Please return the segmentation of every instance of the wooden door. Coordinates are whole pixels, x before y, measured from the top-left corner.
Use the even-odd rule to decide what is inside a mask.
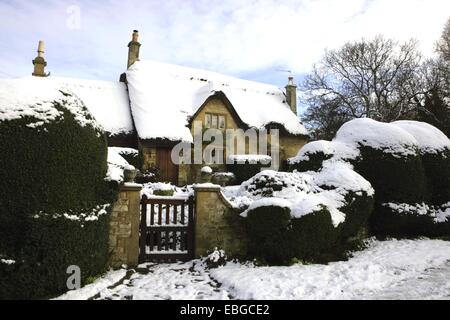
[[[157,166],[159,167],[160,171],[161,180],[165,182],[170,182],[175,185],[179,184],[178,183],[178,166],[172,162],[171,157],[171,148],[161,148],[157,150]]]

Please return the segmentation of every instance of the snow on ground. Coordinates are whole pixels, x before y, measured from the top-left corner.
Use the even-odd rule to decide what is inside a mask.
[[[127,269],[118,269],[120,270],[111,271],[93,283],[85,286],[77,290],[68,291],[68,292],[56,298],[55,300],[86,300],[91,298],[98,294],[103,290],[105,290],[110,287],[119,282],[127,275]]]
[[[255,267],[252,263],[243,264],[232,262],[216,269],[206,270],[200,260],[176,264],[143,264],[130,275],[110,285],[102,279],[84,288],[66,294],[58,298],[71,299],[84,299],[88,298],[105,299],[240,299],[450,299],[450,242],[438,240],[420,239],[422,240],[398,240],[380,241],[370,240],[367,249],[356,253],[348,261],[334,262],[327,265],[303,265],[299,264],[287,267]],[[109,273],[105,278],[110,278],[120,270]]]

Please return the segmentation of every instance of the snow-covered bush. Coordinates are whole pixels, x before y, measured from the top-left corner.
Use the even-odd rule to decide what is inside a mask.
[[[416,211],[404,214],[392,206],[386,206],[387,203],[395,203],[412,206],[423,203],[434,205],[441,205],[450,200],[449,183],[449,164],[447,160],[450,141],[442,132],[430,125],[414,121],[400,121],[388,124],[368,119],[357,119],[344,124],[336,135],[335,141],[344,142],[360,150],[361,158],[355,165],[355,170],[371,182],[376,191],[376,208],[371,220],[372,231],[379,235],[402,236],[430,236],[439,235],[450,221],[445,220],[439,221],[433,219],[433,210]]]
[[[428,208],[441,206],[450,200],[450,141],[444,134],[434,127],[428,124],[414,121],[399,121],[392,123],[383,123],[368,119],[357,119],[348,122],[339,129],[334,140],[330,142],[324,141],[317,141],[306,145],[295,158],[290,159],[292,168],[303,171],[322,168],[326,163],[339,161],[353,165],[354,169],[371,183],[375,190],[376,208],[372,216],[370,225],[373,232],[379,235],[404,236],[412,236],[445,234],[448,224],[447,220],[438,221],[433,219],[433,210],[410,211],[407,215],[386,204],[395,203],[404,206],[416,206],[422,203],[426,203]]]
[[[249,254],[275,264],[287,263],[294,258],[311,261],[327,261],[341,257],[344,243],[351,237],[356,236],[361,229],[365,227],[373,208],[373,190],[370,184],[352,169],[351,165],[337,161],[330,161],[325,163],[320,171],[296,172],[291,173],[285,172],[263,171],[242,184],[239,189],[235,190],[235,197],[229,191],[227,195],[236,207],[247,208],[241,215],[247,218],[247,225],[249,241]]]
[[[227,260],[227,256],[224,250],[219,249],[216,247],[212,252],[202,259],[202,264],[206,269],[210,269],[217,268],[226,264]]]
[[[141,160],[139,155],[139,151],[137,149],[121,147],[110,147],[109,150],[117,153],[127,161],[128,163],[136,168],[140,168],[141,166]]]
[[[175,187],[172,185],[168,183],[153,183],[152,186],[153,191],[153,195],[160,196],[173,196],[173,195],[175,191]]]
[[[235,182],[239,184],[249,179],[261,171],[262,168],[265,167],[270,166],[271,157],[266,155],[229,155],[226,167],[228,171],[233,173],[235,177]]]
[[[428,191],[430,196],[430,200],[433,205],[440,205],[450,201],[450,140],[439,130],[433,126],[424,122],[410,121],[396,121],[393,124],[405,130],[415,138],[418,144],[420,154],[422,159],[422,163],[425,171]]]
[[[107,146],[105,136],[84,106],[83,102],[70,92],[56,87],[45,81],[9,80],[0,83],[0,149],[4,152],[0,158],[0,240],[0,255],[5,255],[17,262],[6,269],[0,264],[0,276],[2,283],[0,290],[0,298],[35,298],[46,297],[66,290],[66,270],[69,265],[79,265],[82,271],[82,281],[103,271],[108,259],[108,206],[117,196],[117,184],[105,181],[107,169]]]
[[[307,144],[301,148],[296,156],[287,160],[289,171],[319,171],[324,161],[333,158],[334,161],[345,161],[352,162],[359,158],[359,150],[344,143],[333,141],[318,140],[320,141],[314,141]]]

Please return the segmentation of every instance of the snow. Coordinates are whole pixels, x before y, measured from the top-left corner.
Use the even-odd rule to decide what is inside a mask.
[[[138,155],[139,151],[137,149],[124,147],[109,147],[109,151],[110,150],[116,153],[121,154],[127,154]]]
[[[313,264],[309,265],[296,264],[288,267],[255,266],[251,263],[229,262],[224,266],[208,270],[201,260],[175,264],[143,264],[129,277],[125,277],[122,270],[111,272],[101,279],[81,289],[69,292],[57,299],[104,299],[163,300],[184,299],[188,300],[209,299],[227,300],[232,299],[283,299],[287,300],[318,299],[450,299],[450,242],[439,240],[421,239],[417,240],[393,240],[383,241],[369,240],[367,249],[357,252],[347,261],[333,262],[326,265]],[[102,279],[115,276],[119,272],[123,273],[112,281],[106,282]],[[124,276],[119,283],[120,276]]]
[[[291,134],[307,134],[306,130],[300,122],[297,116],[291,112],[285,100],[284,93],[276,87],[270,85],[243,80],[208,71],[145,60],[134,63],[127,71],[127,77],[132,113],[138,135],[142,139],[164,138],[175,141],[193,142],[190,130],[186,127],[189,118],[200,108],[207,98],[218,92],[223,92],[230,101],[242,121],[251,127],[261,128],[272,122],[281,123]]]
[[[440,206],[433,206],[422,203],[411,204],[403,203],[385,203],[381,205],[386,206],[395,212],[401,214],[410,214],[422,216],[425,215],[431,217],[434,223],[444,223],[450,220],[450,202],[449,202]]]
[[[34,215],[33,216],[34,219],[38,219],[44,216],[50,217],[54,219],[60,218],[64,218],[68,220],[81,222],[80,223],[83,228],[84,223],[92,221],[97,221],[99,217],[108,213],[107,209],[111,205],[107,203],[108,204],[98,205],[91,209],[87,212],[82,212],[69,210],[68,212],[56,213],[48,213],[41,211]]]
[[[211,167],[207,166],[205,166],[201,168],[201,172],[203,173],[212,174],[213,171]]]
[[[307,144],[301,148],[296,156],[287,160],[291,164],[298,163],[302,161],[308,161],[310,160],[309,156],[320,152],[327,156],[332,156],[336,160],[345,160],[356,159],[360,155],[358,149],[348,144],[336,141],[332,141],[318,140],[319,141],[314,141]]]
[[[147,198],[160,199],[167,199],[169,196],[158,196],[154,195],[154,190],[161,190],[165,191],[170,190],[174,190],[173,196],[170,196],[170,199],[177,199],[184,200],[188,198],[192,195],[194,191],[193,192],[192,186],[182,187],[184,188],[178,187],[169,183],[156,182],[154,183],[147,183],[143,185],[143,189],[141,191],[141,198],[144,194]]]
[[[124,170],[133,170],[136,168],[129,164],[120,154],[135,153],[138,151],[130,148],[110,147],[108,149],[108,158],[107,156],[108,168],[106,178],[106,180],[111,181],[123,182],[124,178]]]
[[[397,157],[402,156],[417,155],[418,143],[414,136],[409,133],[398,126],[394,124],[380,122],[366,118],[359,119],[355,119],[345,123],[337,132],[334,141],[346,143],[356,149],[360,145],[366,146],[383,151]]]
[[[236,263],[231,263],[224,267],[216,269],[211,272],[212,277],[221,283],[223,287],[231,289],[231,295],[237,299],[382,299],[386,297],[400,299],[417,299],[450,298],[450,242],[435,240],[392,240],[383,242],[373,241],[368,249],[354,253],[354,257],[347,261],[329,263],[328,265],[296,265],[289,267],[254,267],[250,265],[246,266]],[[432,275],[437,277],[438,281],[427,281]]]
[[[255,201],[251,203],[248,209],[241,213],[242,218],[243,217],[247,217],[248,212],[250,211],[261,207],[274,206],[291,209],[292,206],[290,201],[280,198],[272,197],[270,198],[262,198]]]
[[[25,116],[31,116],[44,122],[55,120],[60,115],[57,110],[53,107],[52,101],[60,101],[68,99],[61,91],[74,94],[86,107],[98,123],[108,132],[114,134],[127,133],[133,131],[133,127],[129,105],[127,92],[125,84],[117,82],[87,80],[53,77],[52,76],[43,78],[31,76],[17,79],[0,80],[0,120],[10,120]],[[74,110],[70,110],[74,115]],[[73,104],[68,104],[69,107]]]
[[[7,265],[11,265],[16,263],[16,261],[11,259],[0,259],[0,263],[6,264]]]
[[[413,136],[416,140],[421,152],[424,153],[437,153],[441,152],[445,150],[450,150],[450,139],[441,131],[435,127],[427,123],[423,122],[402,120],[394,122],[392,124],[406,131]]]
[[[118,269],[120,270],[111,271],[97,280],[93,283],[76,290],[72,290],[54,299],[55,300],[86,300],[91,298],[98,294],[102,291],[116,284],[127,275],[127,269]]]
[[[63,112],[57,109],[55,105],[57,103],[70,112],[81,126],[91,126],[96,129],[99,129],[97,122],[91,118],[90,113],[83,108],[84,105],[82,101],[68,89],[54,83],[53,81],[34,77],[25,77],[25,78],[6,80],[0,80],[0,121],[8,121],[23,118],[27,118],[31,122],[26,125],[31,128],[38,128],[47,123],[54,121],[63,119]]]
[[[352,169],[351,164],[337,161],[326,161],[319,172],[310,171],[306,172],[278,172],[270,170],[264,170],[242,184],[239,188],[233,187],[225,187],[224,194],[233,206],[244,210],[240,215],[246,217],[249,211],[254,208],[266,205],[279,205],[290,208],[292,218],[299,218],[320,210],[325,207],[330,211],[332,222],[335,227],[345,221],[345,214],[339,209],[346,205],[345,196],[351,191],[357,194],[364,192],[369,196],[374,195],[374,191],[370,183]],[[265,184],[267,187],[263,188],[254,186]]]

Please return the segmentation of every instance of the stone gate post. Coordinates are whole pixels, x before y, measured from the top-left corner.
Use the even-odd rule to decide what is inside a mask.
[[[143,185],[134,183],[124,183],[119,190],[118,200],[114,203],[110,219],[109,240],[109,246],[111,254],[110,262],[110,266],[114,268],[118,268],[123,265],[134,266],[138,264],[139,250],[140,194]]]

